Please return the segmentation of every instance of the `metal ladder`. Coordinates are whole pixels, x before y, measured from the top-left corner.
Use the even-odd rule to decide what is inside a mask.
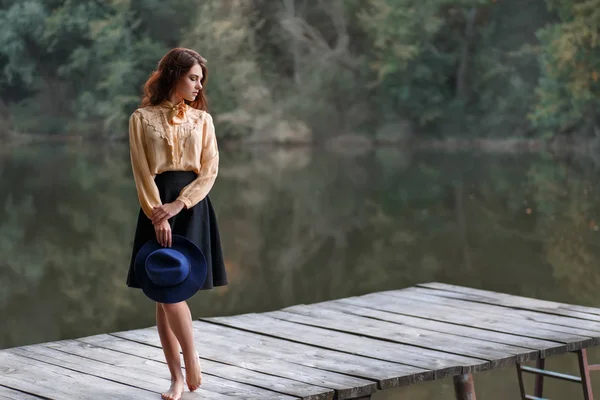
[[[571,352],[577,354],[580,372],[580,376],[569,375],[551,371],[545,369],[545,359],[537,359],[535,368],[524,366],[519,363],[516,365],[520,390],[522,400],[550,400],[543,397],[543,383],[544,377],[553,378],[581,384],[582,385],[584,400],[593,400],[593,395],[590,377],[590,371],[600,370],[600,364],[594,365],[589,365],[588,362],[586,348]],[[534,395],[527,395],[525,391],[522,374],[523,372],[535,374]]]

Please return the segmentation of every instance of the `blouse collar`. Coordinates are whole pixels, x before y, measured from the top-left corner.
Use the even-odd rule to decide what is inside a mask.
[[[185,121],[185,117],[188,106],[183,100],[177,104],[173,104],[170,100],[166,100],[161,103],[161,107],[168,109],[168,114],[167,118],[170,125],[177,125],[182,123]]]

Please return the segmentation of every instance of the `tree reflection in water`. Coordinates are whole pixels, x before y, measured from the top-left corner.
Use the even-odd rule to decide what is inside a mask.
[[[403,287],[425,281],[439,281],[559,301],[600,306],[598,257],[600,250],[597,222],[600,210],[596,186],[600,173],[593,163],[584,160],[576,167],[568,166],[540,154],[498,155],[473,153],[434,154],[387,148],[356,153],[304,148],[278,149],[257,147],[250,150],[222,150],[221,173],[211,194],[220,222],[230,286],[198,294],[190,301],[194,317],[256,312]],[[43,145],[15,148],[0,155],[0,314],[2,321],[0,348],[43,342],[154,325],[154,306],[138,291],[124,287],[138,208],[126,146]],[[515,372],[511,369],[476,375],[479,396],[498,400],[517,393]],[[390,399],[403,394],[412,399],[452,398],[451,381],[445,380],[379,394],[375,398]],[[580,395],[578,386],[548,381],[549,394],[557,398]],[[550,367],[576,372],[575,356],[563,356],[549,362]],[[600,353],[593,351],[590,357],[600,359]]]

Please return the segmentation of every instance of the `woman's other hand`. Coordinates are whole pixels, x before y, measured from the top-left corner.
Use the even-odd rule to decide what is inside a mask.
[[[162,222],[154,226],[155,231],[157,240],[160,245],[164,247],[171,247],[172,241],[172,237],[170,224],[169,224],[168,220],[163,220]]]
[[[185,207],[184,203],[179,200],[176,200],[173,202],[154,207],[151,220],[153,225],[157,225],[161,224],[179,213]]]

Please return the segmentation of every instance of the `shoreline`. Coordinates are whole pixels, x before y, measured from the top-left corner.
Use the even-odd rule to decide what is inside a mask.
[[[231,149],[243,147],[248,148],[272,147],[279,148],[306,148],[340,150],[362,148],[363,150],[385,148],[396,148],[455,152],[466,151],[481,151],[493,153],[547,152],[552,153],[588,153],[600,144],[599,140],[589,139],[580,139],[574,140],[564,137],[555,137],[548,139],[519,138],[519,137],[497,139],[493,138],[462,138],[452,137],[432,139],[424,139],[412,138],[397,140],[390,140],[372,139],[365,136],[351,135],[341,135],[324,141],[248,141],[236,139],[220,139],[221,147]],[[85,136],[75,135],[19,135],[18,137],[6,138],[0,138],[0,148],[7,149],[24,145],[49,144],[97,144],[98,141]],[[124,139],[123,140],[104,141],[107,145],[125,143]]]

